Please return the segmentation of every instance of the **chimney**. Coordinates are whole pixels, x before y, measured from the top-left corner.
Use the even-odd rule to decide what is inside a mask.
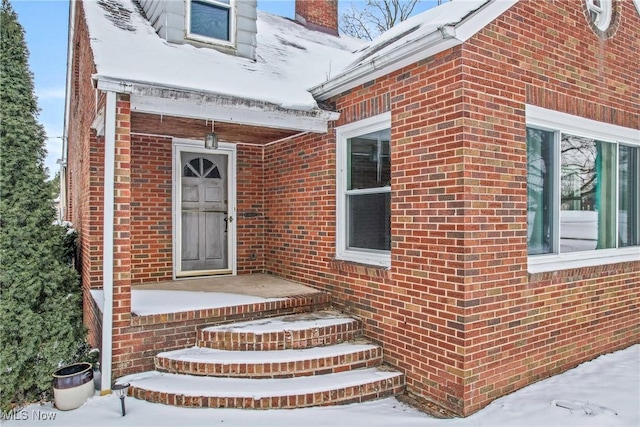
[[[324,32],[329,34],[338,35],[338,0],[295,0],[295,19],[306,27],[310,29]]]

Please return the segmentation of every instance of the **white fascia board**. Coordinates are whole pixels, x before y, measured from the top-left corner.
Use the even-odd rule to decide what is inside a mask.
[[[455,28],[451,26],[445,26],[423,38],[415,40],[391,52],[383,57],[375,58],[355,67],[351,68],[328,81],[308,89],[315,98],[321,100],[326,100],[347,90],[422,60],[461,43],[455,36]]]
[[[349,69],[326,82],[311,88],[310,91],[315,98],[321,100],[326,100],[347,90],[432,56],[447,49],[462,44],[520,0],[492,0],[456,25],[445,25],[427,36],[404,45],[382,58],[374,59],[361,65]]]
[[[493,21],[504,13],[510,8],[516,4],[520,0],[492,0],[492,1],[471,14],[470,16],[456,26],[456,36],[461,42],[465,42],[468,40]]]
[[[307,111],[286,109],[270,103],[252,100],[247,100],[214,94],[154,86],[150,84],[130,82],[95,76],[97,86],[100,90],[131,94],[131,111],[220,121],[253,126],[257,126],[305,132],[326,133],[328,129],[328,122],[339,119],[339,113],[318,109]]]

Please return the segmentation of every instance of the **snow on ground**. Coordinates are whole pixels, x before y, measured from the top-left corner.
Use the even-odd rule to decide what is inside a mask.
[[[15,419],[2,422],[3,426],[159,426],[297,426],[392,426],[396,427],[427,426],[625,426],[640,426],[640,344],[618,352],[602,356],[565,373],[534,384],[495,401],[484,409],[465,419],[436,419],[404,405],[393,398],[353,405],[289,410],[253,411],[249,410],[178,408],[141,401],[131,398],[126,399],[127,416],[121,417],[119,399],[113,395],[91,398],[80,408],[66,412],[56,410],[50,405],[32,405],[15,414]]]

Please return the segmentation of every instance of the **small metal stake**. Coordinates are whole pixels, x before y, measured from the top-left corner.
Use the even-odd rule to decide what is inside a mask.
[[[125,398],[127,394],[128,390],[128,388],[130,385],[129,383],[126,383],[122,384],[116,384],[112,387],[112,391],[114,391],[119,397],[121,401],[122,416],[126,416],[125,402]]]

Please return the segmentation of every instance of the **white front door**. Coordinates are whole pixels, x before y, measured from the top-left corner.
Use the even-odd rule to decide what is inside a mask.
[[[178,179],[174,188],[176,192],[174,207],[177,215],[175,225],[177,229],[176,238],[177,249],[175,254],[176,268],[176,276],[196,276],[233,273],[233,258],[234,215],[231,185],[233,181],[232,176],[231,153],[224,150],[205,150],[199,149],[191,150],[187,147],[179,147],[176,151],[176,166],[175,175]]]

